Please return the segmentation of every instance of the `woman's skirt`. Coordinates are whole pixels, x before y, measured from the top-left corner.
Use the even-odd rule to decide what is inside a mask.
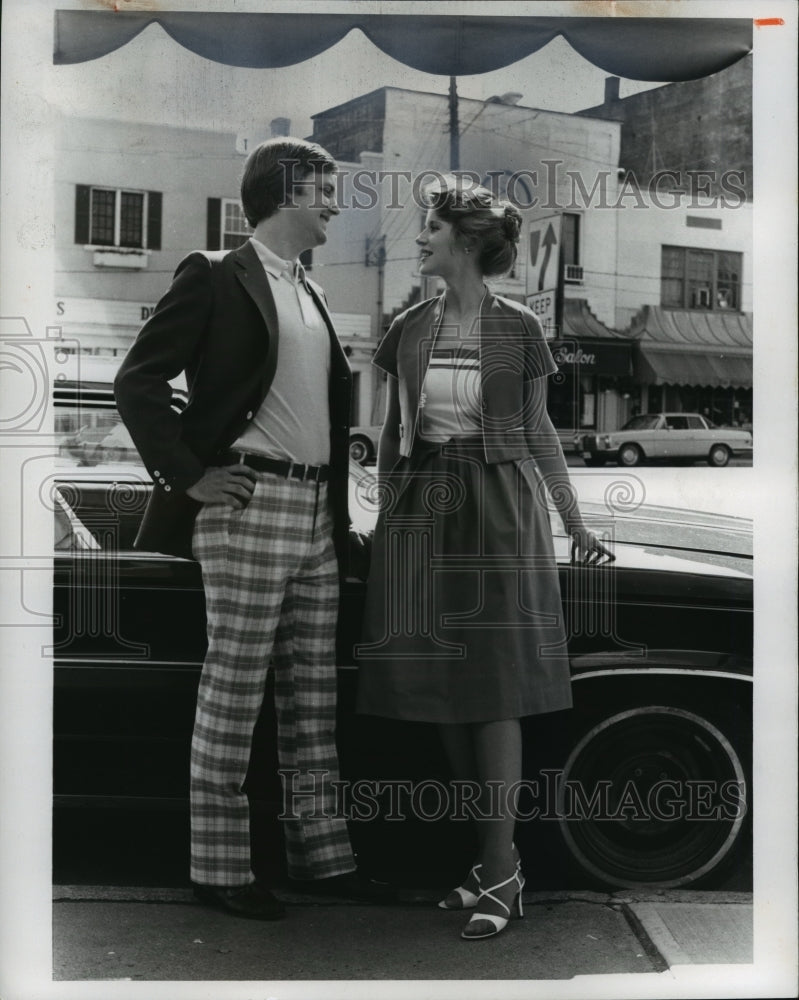
[[[572,707],[570,677],[562,608],[545,489],[533,459],[486,464],[480,439],[469,439],[439,445],[419,444],[410,459],[401,459],[388,478],[375,534],[367,592],[362,643],[358,646],[359,670],[358,712],[385,717],[441,723],[464,723],[518,718]]]

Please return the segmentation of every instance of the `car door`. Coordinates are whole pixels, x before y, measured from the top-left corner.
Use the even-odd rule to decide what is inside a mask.
[[[673,458],[687,457],[693,454],[693,432],[689,429],[687,417],[683,415],[675,415],[669,414],[665,416],[664,447],[664,457]]]
[[[54,719],[54,788],[57,804],[77,798],[82,800],[129,801],[142,796],[148,799],[183,798],[187,793],[188,755],[198,677],[205,649],[204,601],[199,566],[192,561],[132,550],[132,539],[148,493],[134,481],[106,480],[77,471],[59,478],[56,487],[53,595]]]
[[[692,434],[692,449],[691,454],[695,457],[705,457],[708,453],[712,445],[714,436],[713,432],[707,425],[701,416],[688,414],[686,418]]]
[[[656,420],[650,428],[638,431],[636,437],[643,447],[648,458],[662,458],[667,454],[666,449],[666,434],[665,425],[663,416],[659,415]]]

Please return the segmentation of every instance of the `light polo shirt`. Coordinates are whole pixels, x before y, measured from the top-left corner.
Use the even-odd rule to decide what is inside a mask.
[[[328,464],[330,456],[330,423],[329,402],[330,342],[328,328],[305,283],[304,269],[298,261],[285,261],[258,241],[251,238],[251,242],[264,268],[275,300],[279,330],[278,360],[274,379],[263,403],[246,429],[232,446],[234,450],[250,452],[277,459],[312,465]]]

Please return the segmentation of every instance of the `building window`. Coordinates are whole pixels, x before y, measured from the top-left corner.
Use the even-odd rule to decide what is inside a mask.
[[[133,249],[161,249],[161,230],[162,196],[160,192],[140,191],[83,185],[76,185],[75,225],[75,242],[84,245]]]
[[[740,310],[742,254],[733,252],[668,246],[663,246],[661,272],[661,303],[663,307],[699,310]]]
[[[252,234],[252,230],[247,221],[239,200],[225,198],[207,198],[207,250],[229,250],[239,248]]]

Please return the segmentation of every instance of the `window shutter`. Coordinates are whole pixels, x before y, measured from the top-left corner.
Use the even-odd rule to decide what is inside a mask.
[[[91,190],[89,186],[83,185],[76,185],[75,210],[75,220],[74,241],[78,244],[88,244],[90,241],[90,196]]]
[[[162,195],[160,192],[148,191],[147,245],[148,249],[157,250],[161,250],[162,222]]]
[[[218,250],[222,248],[221,231],[221,198],[207,198],[207,223],[206,250]]]

